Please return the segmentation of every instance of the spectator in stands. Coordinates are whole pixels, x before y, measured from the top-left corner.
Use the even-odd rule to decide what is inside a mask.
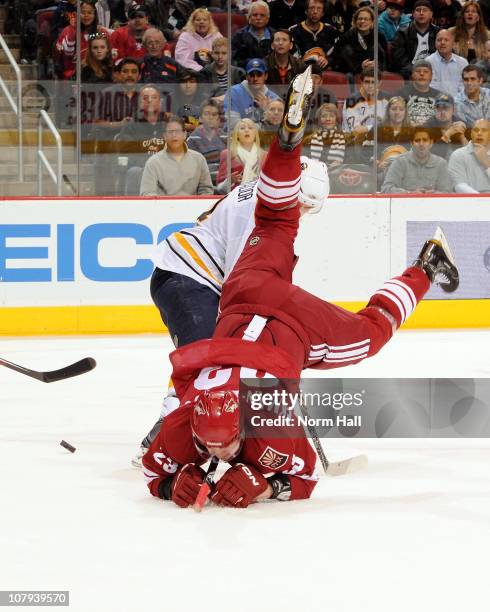
[[[76,43],[77,35],[76,20],[63,29],[56,43],[54,59],[56,66],[56,73],[60,79],[67,80],[75,78],[76,68]],[[108,37],[110,36],[108,30],[98,25],[96,10],[93,2],[87,0],[83,0],[80,4],[81,53],[81,59],[84,60],[88,45],[89,36],[98,33],[102,33]]]
[[[290,29],[295,44],[304,61],[312,60],[313,58],[321,69],[324,70],[329,66],[333,70],[336,66],[336,45],[339,40],[340,34],[338,30],[330,24],[324,23],[325,7],[323,0],[306,0],[305,5],[306,20],[294,26]]]
[[[358,0],[329,0],[326,4],[326,12],[325,14],[326,20],[336,28],[340,34],[346,33],[351,28],[353,16],[358,7]]]
[[[386,10],[381,13],[378,18],[378,31],[382,33],[387,43],[392,41],[400,28],[407,27],[411,21],[411,16],[402,12],[405,6],[405,0],[387,0],[386,6]]]
[[[490,88],[490,39],[485,44],[484,53],[484,57],[480,60],[475,62],[474,65],[482,71],[484,80],[482,86],[486,88]]]
[[[199,124],[200,110],[201,105],[205,97],[205,92],[202,86],[198,82],[198,78],[197,73],[188,70],[183,73],[177,86],[171,102],[172,106],[172,113],[183,119],[187,133],[191,133]]]
[[[442,29],[447,29],[452,27],[456,24],[456,19],[461,9],[461,4],[459,0],[433,0],[433,24]]]
[[[486,119],[490,117],[490,89],[482,88],[483,82],[483,72],[474,64],[470,64],[463,69],[462,77],[464,89],[458,93],[455,99],[457,113],[468,127],[472,127],[477,120],[482,119]]]
[[[470,64],[473,60],[481,60],[484,56],[485,43],[490,37],[490,32],[485,26],[481,9],[478,3],[474,0],[469,0],[464,4],[460,13],[457,18],[455,27],[450,29],[454,35],[454,52],[467,59]]]
[[[415,0],[412,17],[414,21],[406,27],[399,29],[392,43],[392,70],[399,73],[406,79],[410,77],[413,67],[419,60],[423,60],[430,54],[435,52],[435,39],[439,28],[431,23],[433,15],[432,5],[429,0]]]
[[[447,160],[454,150],[469,143],[466,137],[466,125],[455,113],[454,98],[448,94],[442,94],[435,100],[435,113],[434,117],[430,119],[426,125],[431,128],[434,142],[434,146],[431,152]]]
[[[382,157],[384,153],[385,149],[395,144],[399,144],[406,148],[411,138],[411,131],[409,125],[406,100],[400,96],[392,96],[387,103],[385,113],[377,128],[378,157]],[[387,164],[384,166],[380,165],[382,170],[386,169]],[[368,135],[368,140],[372,139],[371,135]]]
[[[51,40],[56,42],[62,30],[69,25],[76,25],[77,0],[61,0],[57,3],[51,24]]]
[[[448,30],[443,29],[438,32],[436,36],[436,52],[428,56],[427,61],[432,65],[432,74],[431,87],[455,96],[462,87],[462,71],[464,67],[468,65],[467,60],[460,56],[453,53],[454,38],[452,33]]]
[[[221,154],[219,167],[217,177],[217,187],[219,193],[227,193],[237,185],[249,182],[257,179],[265,153],[261,146],[258,128],[256,124],[250,119],[242,119],[234,127],[231,139],[230,164],[231,162],[231,186],[227,180],[228,166],[228,151],[224,150]]]
[[[381,121],[386,109],[389,97],[385,92],[380,91],[376,92],[376,72],[371,68],[366,68],[361,73],[359,89],[355,94],[345,100],[343,108],[343,122],[342,127],[343,131],[354,134],[359,136],[366,133],[374,126],[375,120],[375,109],[378,116],[378,121]]]
[[[150,18],[150,22],[163,32],[164,36],[169,40],[177,40],[183,28],[186,24],[191,14],[195,7],[191,0],[145,0],[145,5],[148,10]]]
[[[211,100],[207,100],[202,103],[200,111],[200,124],[198,128],[194,130],[187,140],[187,144],[190,149],[197,151],[205,157],[213,184],[216,185],[216,179],[220,158],[220,154],[225,148],[225,136],[220,127],[220,112],[219,105],[215,102]]]
[[[423,125],[434,116],[435,110],[435,100],[442,92],[431,87],[430,84],[432,80],[432,65],[426,60],[420,60],[415,63],[411,75],[411,80],[397,93],[406,99],[409,121],[412,126]]]
[[[293,42],[291,33],[286,30],[279,30],[274,33],[271,47],[273,51],[264,58],[267,68],[267,83],[270,85],[288,85],[296,75],[303,72],[306,68],[304,62],[292,55]]]
[[[268,26],[269,18],[269,5],[262,0],[257,0],[250,4],[248,12],[248,25],[234,33],[232,40],[232,55],[233,63],[244,69],[250,58],[263,58],[270,53],[271,49],[272,37],[274,30]]]
[[[263,119],[259,125],[260,144],[266,151],[276,135],[283,118],[285,105],[281,99],[274,100],[270,100],[264,112]]]
[[[344,162],[346,144],[345,137],[340,127],[340,117],[339,110],[336,104],[326,103],[321,105],[315,114],[315,119],[317,128],[312,134],[308,136],[304,143],[305,154],[312,158],[325,162],[328,168],[332,169],[340,165]]]
[[[119,195],[138,195],[143,169],[148,158],[163,149],[165,142],[163,138],[165,114],[161,110],[161,98],[159,90],[149,85],[142,88],[139,95],[139,110],[137,118],[133,121],[124,124],[121,130],[115,137],[116,143],[115,147],[119,160],[118,168],[122,175],[118,188]]]
[[[233,85],[238,84],[244,80],[245,76],[245,71],[241,68],[232,65],[230,74],[228,71],[228,38],[221,37],[214,40],[212,44],[211,57],[213,61],[200,72],[199,76],[202,81],[212,84],[211,86],[210,97],[219,98],[215,101],[222,103],[227,90]]]
[[[197,152],[188,148],[186,142],[186,133],[184,123],[180,118],[171,116],[168,121],[165,128],[165,144],[164,149],[149,158],[144,167],[140,188],[140,195],[147,196],[185,196],[213,194],[213,188],[208,167],[204,156]]]
[[[270,25],[274,30],[287,29],[301,21],[304,15],[304,0],[272,0],[269,5],[270,13]]]
[[[430,127],[414,127],[410,151],[395,158],[388,168],[381,190],[384,193],[446,193],[452,191],[452,182],[448,173],[447,162],[443,159],[430,153],[433,143]]]
[[[140,75],[140,66],[138,61],[132,58],[125,58],[119,62],[118,69],[119,75],[117,83],[103,90],[102,94],[103,99],[99,107],[101,110],[101,114],[98,120],[99,126],[111,130],[111,140],[116,133],[118,133],[125,123],[137,119],[139,106],[138,101],[138,83]]]
[[[456,193],[490,193],[490,121],[487,119],[479,119],[475,123],[471,131],[471,141],[465,146],[453,152],[449,160],[449,172],[455,186]]]
[[[374,146],[374,134],[373,129],[376,121],[381,122],[390,96],[382,91],[376,92],[376,74],[374,70],[367,68],[362,71],[360,85],[356,94],[346,99],[343,108],[343,121],[342,128],[346,136],[346,141],[349,146],[347,153],[349,162],[366,164],[372,161]]]
[[[175,50],[175,59],[183,66],[198,72],[205,66],[211,62],[211,51],[213,41],[222,36],[213,20],[212,15],[206,8],[197,8],[191,15],[181,34],[178,38]]]
[[[109,41],[106,35],[102,32],[98,32],[89,36],[87,54],[82,62],[81,83],[112,83],[112,73],[113,65]]]
[[[249,118],[259,123],[263,117],[263,113],[270,99],[278,99],[279,96],[265,85],[267,77],[267,70],[265,62],[259,58],[253,58],[248,61],[246,65],[246,79],[239,84],[233,86],[230,91],[230,94],[225,96],[224,105],[225,115],[229,104],[231,112],[231,127],[235,124],[238,119],[243,118]]]
[[[173,59],[164,54],[165,38],[161,31],[155,28],[149,28],[144,32],[142,41],[147,54],[145,55],[141,69],[141,81],[145,83],[168,83],[172,84],[180,81],[185,71],[183,67]]]
[[[374,13],[372,9],[368,7],[361,7],[354,13],[352,24],[352,28],[342,35],[338,44],[339,47],[338,52],[340,65],[343,66],[343,71],[356,75],[360,74],[363,70],[375,68],[374,53]],[[378,36],[378,51],[377,66],[380,71],[385,69],[386,65],[386,50],[387,44],[383,34],[379,31]]]
[[[143,36],[145,32],[149,27],[148,22],[148,11],[144,5],[133,5],[128,10],[128,24],[120,27],[113,31],[110,41],[114,60],[127,57],[135,59],[141,59],[145,56],[146,52],[143,42]]]

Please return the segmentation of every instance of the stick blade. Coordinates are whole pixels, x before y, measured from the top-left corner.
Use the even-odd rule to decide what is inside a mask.
[[[80,375],[90,371],[96,367],[96,360],[90,357],[88,357],[63,368],[56,370],[42,373],[42,377],[41,380],[46,383],[50,383]]]
[[[355,472],[366,468],[368,464],[368,459],[367,455],[359,455],[351,458],[336,462],[329,462],[327,473],[332,476],[339,476]]]

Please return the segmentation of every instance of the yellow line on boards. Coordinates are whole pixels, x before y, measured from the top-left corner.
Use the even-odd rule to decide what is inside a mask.
[[[157,309],[152,305],[108,305],[103,306],[21,307],[10,307],[0,308],[0,335],[39,335],[112,333],[117,334],[144,333],[160,333],[165,330]],[[427,300],[420,303],[415,312],[403,327],[403,329],[472,328],[490,327],[490,300],[481,299],[477,300]],[[363,309],[365,302],[336,302],[340,306],[354,312]]]

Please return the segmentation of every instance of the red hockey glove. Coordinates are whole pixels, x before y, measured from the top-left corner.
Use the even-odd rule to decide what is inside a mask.
[[[199,467],[192,463],[190,463],[183,466],[176,474],[172,482],[171,498],[174,503],[183,508],[187,507],[195,502],[197,495],[204,480],[205,472]]]
[[[211,499],[215,504],[225,506],[245,508],[257,497],[267,489],[268,483],[264,476],[254,468],[241,463],[239,463],[230,468],[217,483],[214,493],[211,495]]]

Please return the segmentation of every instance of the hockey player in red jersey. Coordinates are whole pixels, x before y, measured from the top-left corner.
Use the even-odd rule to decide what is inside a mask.
[[[257,186],[256,225],[233,271],[223,287],[220,304],[221,311],[213,337],[187,345],[171,353],[172,373],[180,408],[164,419],[161,429],[143,459],[144,473],[151,493],[184,507],[193,504],[204,478],[200,465],[213,455],[232,465],[214,486],[210,500],[219,505],[245,507],[251,502],[269,499],[287,500],[309,498],[316,482],[314,452],[305,438],[282,439],[244,438],[240,425],[238,391],[240,378],[256,378],[268,375],[280,379],[298,379],[304,368],[326,369],[354,364],[377,353],[409,315],[434,281],[449,293],[459,285],[458,273],[442,230],[426,242],[416,262],[401,275],[388,281],[373,295],[364,309],[353,314],[324,301],[292,284],[291,279],[295,261],[293,248],[299,222],[300,143],[303,135],[311,84],[310,68],[294,80],[289,93],[284,118],[261,171]]]

